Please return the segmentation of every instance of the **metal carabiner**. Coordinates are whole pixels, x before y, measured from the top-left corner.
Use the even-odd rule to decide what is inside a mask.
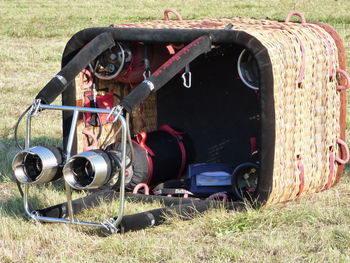
[[[106,119],[107,123],[115,123],[118,119],[121,114],[122,114],[123,108],[122,106],[118,105],[114,107],[113,107],[111,111],[108,115]],[[111,119],[112,117],[113,115],[113,119]]]
[[[146,69],[143,73],[144,80],[145,80],[151,76],[151,70],[150,69]]]
[[[118,229],[115,224],[116,224],[116,220],[113,218],[109,218],[111,219],[104,219],[101,223],[102,226],[108,231],[113,234],[118,233]]]
[[[31,117],[32,117],[36,116],[39,112],[41,103],[41,99],[35,99],[32,105],[29,113]]]
[[[189,65],[186,65],[185,70],[185,71],[182,75],[183,82],[183,86],[187,88],[191,88],[192,76]],[[188,76],[188,78],[185,77]]]

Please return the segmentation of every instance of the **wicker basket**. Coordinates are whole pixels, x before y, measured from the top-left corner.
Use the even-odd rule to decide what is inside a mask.
[[[259,123],[257,131],[260,169],[258,185],[253,197],[269,205],[297,198],[305,194],[318,192],[328,188],[338,182],[349,153],[345,144],[345,123],[346,93],[341,87],[350,84],[345,69],[345,58],[342,42],[334,30],[327,25],[319,23],[307,23],[300,13],[291,13],[284,22],[262,19],[250,19],[244,18],[184,20],[177,14],[178,20],[168,20],[168,13],[173,11],[167,10],[164,20],[159,20],[142,23],[125,24],[112,28],[99,29],[96,33],[109,30],[113,33],[116,41],[122,41],[172,44],[173,45],[186,44],[202,34],[209,33],[213,35],[213,44],[217,46],[225,45],[226,49],[238,47],[249,50],[257,60],[260,74],[260,88],[258,98]],[[174,113],[167,119],[166,114],[172,110],[164,111],[166,93],[152,95],[135,110],[133,116],[133,129],[134,133],[144,130],[148,131],[155,130],[160,121],[169,120],[177,116],[179,120],[175,124],[189,126],[191,122],[185,115]],[[81,104],[82,96],[78,86],[73,83],[63,97],[63,104]],[[121,95],[121,90],[128,91],[132,89],[132,84],[123,84],[114,81],[99,81],[98,90],[109,89]],[[219,156],[225,147],[232,147],[233,138],[216,142],[209,148]],[[84,136],[79,136],[85,127],[82,120],[78,128],[78,152],[82,151],[82,141]],[[205,159],[212,161],[228,161],[213,155]],[[300,17],[301,22],[288,22],[293,14]],[[102,140],[111,127],[105,125]],[[193,111],[200,111],[201,105],[193,106]],[[174,39],[172,32],[182,37]],[[229,121],[229,112],[224,117]],[[215,104],[211,111],[220,106]],[[70,55],[65,51],[64,58]],[[207,77],[206,82],[211,81]],[[226,128],[222,125],[221,130]]]

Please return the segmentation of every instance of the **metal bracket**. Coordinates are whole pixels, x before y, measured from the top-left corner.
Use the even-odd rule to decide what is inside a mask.
[[[104,219],[101,224],[102,224],[102,225],[105,229],[113,234],[118,233],[119,229],[116,226],[116,220],[113,219],[115,218],[111,218],[109,219]]]
[[[107,121],[107,123],[114,123],[118,120],[119,116],[121,116],[122,115],[123,107],[119,105],[118,105],[114,107],[113,107],[108,115],[106,119]],[[113,118],[113,119],[110,118],[114,117]]]
[[[30,114],[31,117],[33,117],[37,115],[40,111],[41,101],[41,99],[35,99],[28,114]]]
[[[119,210],[117,219],[113,219],[104,220],[104,223],[99,223],[80,221],[74,219],[72,206],[71,187],[66,183],[65,185],[69,219],[42,216],[38,214],[36,210],[33,211],[29,206],[29,185],[25,184],[23,199],[24,208],[26,213],[33,221],[38,222],[64,223],[98,227],[104,227],[112,233],[117,233],[118,229],[117,227],[120,223],[124,215],[125,193],[126,148],[127,130],[126,120],[122,115],[123,108],[119,105],[110,110],[108,109],[90,108],[67,106],[62,106],[41,104],[41,100],[35,100],[27,116],[25,148],[29,148],[30,144],[31,122],[31,117],[44,109],[66,111],[73,111],[73,116],[68,140],[66,150],[66,162],[70,155],[72,146],[79,112],[84,112],[108,114],[109,118],[113,118],[113,122],[119,121],[122,129],[121,144],[122,151],[121,156],[121,179],[119,193]]]

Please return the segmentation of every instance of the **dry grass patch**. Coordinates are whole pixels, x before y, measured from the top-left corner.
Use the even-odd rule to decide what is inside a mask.
[[[177,218],[169,218],[165,224],[157,227],[121,235],[109,235],[105,236],[91,228],[56,224],[35,224],[22,218],[23,212],[20,202],[12,202],[12,206],[0,219],[0,253],[0,262],[43,262],[49,260],[53,262],[110,262],[115,259],[124,262],[345,262],[349,261],[350,249],[350,209],[348,205],[350,200],[350,181],[347,176],[342,183],[328,191],[305,197],[300,201],[291,202],[260,210],[249,209],[245,212],[235,212],[222,209],[211,210],[189,221],[182,221]],[[38,189],[32,191],[34,204],[40,198],[40,206],[64,201],[64,191],[52,188]],[[115,213],[118,203],[103,203],[97,209],[90,209],[79,215],[79,219],[98,221]],[[159,207],[159,204],[143,204],[132,202],[126,204],[126,213],[139,212]],[[8,200],[15,200],[20,197],[12,185],[12,192],[6,194]],[[14,215],[8,211],[18,211]]]

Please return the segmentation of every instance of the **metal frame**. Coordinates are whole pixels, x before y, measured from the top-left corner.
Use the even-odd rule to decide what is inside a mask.
[[[25,184],[23,199],[24,208],[28,216],[32,219],[37,222],[66,223],[98,227],[103,227],[113,233],[118,231],[118,227],[124,215],[125,191],[125,178],[126,156],[126,150],[127,128],[125,119],[122,114],[123,107],[117,106],[110,110],[108,109],[90,108],[82,107],[64,106],[41,104],[40,100],[36,100],[27,114],[26,125],[26,130],[25,147],[27,150],[30,146],[31,128],[31,119],[43,109],[50,110],[73,111],[73,115],[69,134],[64,163],[71,157],[71,153],[79,112],[100,113],[109,114],[108,119],[113,118],[110,122],[120,121],[122,129],[121,144],[122,149],[120,187],[120,192],[119,196],[120,200],[119,210],[117,219],[112,218],[103,220],[103,222],[99,223],[80,221],[74,219],[74,215],[72,203],[72,195],[71,197],[72,189],[66,181],[65,186],[68,209],[68,215],[69,219],[50,217],[41,216],[37,214],[36,210],[31,210],[28,203],[29,191],[29,184]]]

